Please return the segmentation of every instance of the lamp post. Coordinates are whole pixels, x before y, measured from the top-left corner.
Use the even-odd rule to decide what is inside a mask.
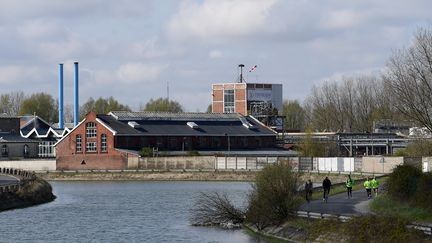
[[[226,133],[225,132],[225,136],[227,136],[227,140],[228,150],[228,156],[230,153],[230,136]]]

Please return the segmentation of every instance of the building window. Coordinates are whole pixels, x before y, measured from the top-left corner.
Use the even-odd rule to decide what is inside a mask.
[[[233,89],[232,89],[225,89],[224,92],[224,113],[234,113],[235,111],[234,91]]]
[[[29,147],[26,143],[23,148],[23,151],[24,157],[28,157],[29,155]]]
[[[1,156],[4,157],[8,157],[8,147],[5,143],[3,146],[2,144],[1,151]]]
[[[106,134],[102,134],[101,137],[101,152],[107,152],[107,136]]]
[[[76,151],[77,153],[81,153],[82,151],[82,136],[80,135],[76,135]]]
[[[92,122],[88,122],[87,124],[86,122],[86,138],[92,138],[96,137],[96,123]]]
[[[86,142],[86,152],[95,152],[97,151],[96,146],[96,142]]]
[[[38,157],[55,157],[55,151],[54,144],[57,142],[53,141],[40,141],[38,145]]]

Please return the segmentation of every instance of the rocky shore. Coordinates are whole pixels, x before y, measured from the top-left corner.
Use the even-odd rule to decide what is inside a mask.
[[[23,181],[19,188],[5,192],[0,192],[0,211],[8,210],[13,209],[27,207],[53,201],[56,198],[53,194],[51,185],[46,181],[40,178],[36,177],[35,179],[27,180]]]

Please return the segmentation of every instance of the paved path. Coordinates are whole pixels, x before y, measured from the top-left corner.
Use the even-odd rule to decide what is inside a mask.
[[[327,204],[322,200],[314,200],[309,203],[305,203],[298,209],[301,211],[307,211],[319,213],[338,214],[348,215],[349,214],[365,214],[369,213],[368,204],[371,200],[367,198],[366,190],[361,190],[353,191],[352,198],[348,199],[346,193],[337,194],[329,197]],[[318,191],[314,193],[319,193]],[[320,195],[322,196],[322,191]]]
[[[16,178],[8,175],[0,174],[0,186],[11,185],[20,183],[18,182],[20,181]]]

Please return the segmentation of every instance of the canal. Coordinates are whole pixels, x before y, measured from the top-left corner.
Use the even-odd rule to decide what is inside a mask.
[[[196,227],[190,226],[189,219],[196,198],[202,192],[225,192],[239,205],[244,205],[247,194],[251,187],[249,183],[243,182],[51,182],[54,192],[57,198],[54,202],[33,207],[2,212],[0,214],[0,242],[7,242],[266,242],[267,240],[251,234],[242,230],[226,230],[213,227]]]

